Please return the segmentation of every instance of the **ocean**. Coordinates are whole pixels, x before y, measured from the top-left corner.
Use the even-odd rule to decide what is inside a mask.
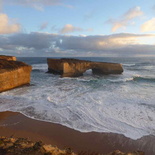
[[[60,78],[59,75],[55,75],[46,73],[48,69],[46,58],[42,57],[42,58],[37,57],[33,58],[24,57],[17,59],[33,66],[33,69],[31,75],[31,85],[18,88],[1,93],[0,94],[0,111],[8,111],[19,112],[31,118],[48,122],[57,123],[82,132],[92,132],[90,131],[100,132],[117,133],[122,134],[133,139],[138,139],[146,135],[155,135],[155,57],[115,58],[105,58],[101,57],[85,58],[78,58],[80,59],[104,62],[111,62],[122,63],[124,70],[123,74],[119,75],[106,75],[104,76],[92,75],[91,70],[86,71],[83,76],[76,78]]]

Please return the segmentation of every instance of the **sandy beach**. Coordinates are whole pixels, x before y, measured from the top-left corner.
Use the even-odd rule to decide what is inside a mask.
[[[19,137],[28,138],[29,140],[38,141],[42,141],[47,144],[51,144],[60,148],[61,149],[70,148],[75,152],[80,154],[81,153],[91,154],[91,153],[95,154],[98,153],[108,153],[118,149],[124,152],[134,151],[137,150],[144,151],[146,155],[151,155],[155,154],[155,147],[154,149],[155,137],[153,136],[147,136],[137,140],[133,140],[129,138],[127,138],[122,135],[111,133],[98,133],[94,132],[86,133],[82,133],[68,128],[58,124],[55,124],[31,119],[19,113],[15,112],[1,112],[0,115],[0,136],[3,136],[19,138]]]

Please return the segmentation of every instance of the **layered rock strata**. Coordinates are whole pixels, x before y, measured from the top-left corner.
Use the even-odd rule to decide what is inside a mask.
[[[55,74],[59,74],[63,77],[77,77],[83,75],[83,73],[87,70],[92,69],[92,73],[95,74],[107,75],[110,74],[121,74],[123,72],[123,68],[121,64],[115,63],[97,62],[88,61],[75,59],[47,59],[48,67],[48,72],[51,73]]]
[[[11,89],[30,83],[30,75],[32,68],[32,67],[24,63],[19,61],[15,61],[11,60],[9,61],[5,59],[0,59],[0,92],[1,92]],[[13,59],[15,60],[14,56]]]

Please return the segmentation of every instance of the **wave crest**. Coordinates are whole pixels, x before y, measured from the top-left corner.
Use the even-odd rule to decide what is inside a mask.
[[[153,77],[144,77],[140,76],[136,76],[132,78],[134,79],[132,80],[139,82],[155,82],[155,78]]]

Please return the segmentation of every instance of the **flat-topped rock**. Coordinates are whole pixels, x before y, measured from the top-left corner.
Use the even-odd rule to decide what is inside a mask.
[[[0,59],[9,60],[7,61],[13,60],[11,61],[16,61],[16,57],[12,56],[10,56],[0,55]]]
[[[27,84],[31,83],[30,82],[30,75],[32,68],[32,67],[22,62],[18,61],[13,61],[11,60],[9,61],[5,59],[0,59],[0,92],[2,92],[17,87]]]
[[[47,59],[48,67],[48,72],[51,73],[55,74],[59,74],[63,77],[77,77],[83,75],[84,72],[89,69],[92,69],[93,74],[107,75],[110,74],[121,74],[123,72],[123,68],[121,64],[117,63],[113,63],[99,62],[95,62],[82,60],[74,59],[53,59],[49,58]]]

